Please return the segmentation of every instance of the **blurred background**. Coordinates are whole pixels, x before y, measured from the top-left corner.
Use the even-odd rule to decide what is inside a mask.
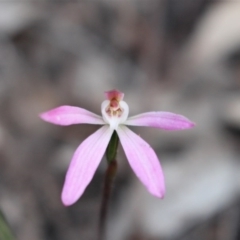
[[[114,187],[109,215],[107,235],[109,240],[240,240],[240,39],[240,2],[228,0],[223,1],[197,0],[161,0],[37,1],[18,1],[2,0],[0,4],[0,206],[15,235],[17,240],[96,240],[96,233],[104,173],[106,166],[104,158],[93,180],[80,200],[68,209],[61,204],[60,195],[67,167],[76,148],[86,137],[95,131],[98,127],[89,125],[78,125],[66,127],[55,126],[41,121],[38,116],[39,113],[61,105],[81,106],[100,115],[100,105],[104,98],[103,92],[115,88],[125,93],[125,100],[130,106],[130,115],[148,111],[169,111],[184,115],[198,124],[190,131],[169,132],[147,128],[132,128],[152,145],[160,159],[165,175],[167,190],[164,200],[160,200],[150,195],[140,183],[130,168],[122,149],[119,150],[118,161],[119,168]]]

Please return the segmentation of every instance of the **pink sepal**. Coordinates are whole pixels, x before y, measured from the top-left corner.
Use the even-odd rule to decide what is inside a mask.
[[[81,124],[85,123],[90,124],[105,124],[101,117],[85,109],[77,107],[71,106],[61,106],[48,111],[41,114],[40,115],[41,118],[46,121],[57,125],[61,125],[65,126],[75,124]]]
[[[125,153],[130,165],[137,176],[140,180],[147,188],[150,193],[160,198],[163,198],[165,193],[165,185],[163,172],[156,154],[149,144],[125,126],[121,125],[117,130],[118,135],[119,137]]]
[[[192,122],[187,118],[181,115],[176,114],[168,112],[147,112],[128,118],[125,123],[126,125],[139,126],[144,126],[160,128],[166,130],[180,130],[187,129],[191,128],[195,126],[195,123]]]
[[[67,172],[63,188],[62,195],[62,201],[65,206],[73,205],[80,197],[91,180],[104,154],[111,137],[113,130],[107,126],[103,126],[97,131],[91,135],[85,140],[81,144],[77,149],[74,154]]]

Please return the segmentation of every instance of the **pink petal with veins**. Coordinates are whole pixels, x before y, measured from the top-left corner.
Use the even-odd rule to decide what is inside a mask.
[[[137,126],[144,126],[160,128],[166,130],[181,130],[191,128],[195,126],[195,124],[185,117],[184,116],[168,112],[147,112],[128,118],[127,120],[124,124],[128,125]]]
[[[82,108],[71,106],[61,106],[41,114],[40,115],[41,118],[46,121],[57,125],[61,125],[65,126],[75,124],[80,124],[84,123],[91,124],[105,124],[101,117],[89,111]]]
[[[63,189],[62,194],[62,201],[65,206],[73,205],[80,197],[91,180],[104,154],[111,137],[113,130],[107,126],[103,126],[97,131],[91,135],[79,146],[74,154],[67,172]]]
[[[164,175],[157,156],[151,146],[127,127],[120,125],[117,131],[119,137],[125,153],[130,165],[137,176],[140,180],[147,188],[149,192],[155,196],[162,198],[164,197],[165,191]]]
[[[115,100],[119,101],[123,100],[124,96],[124,93],[121,92],[115,89],[113,90],[104,92],[106,99],[111,101],[113,99],[117,99]]]

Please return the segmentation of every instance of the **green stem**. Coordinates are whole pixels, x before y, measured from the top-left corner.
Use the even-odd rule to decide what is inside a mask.
[[[103,190],[101,206],[100,211],[99,225],[98,234],[98,240],[105,240],[105,236],[106,224],[108,209],[111,192],[113,183],[117,170],[117,163],[116,158],[119,139],[117,135],[116,131],[114,131],[106,151],[106,156],[108,164],[108,167],[105,173],[104,186]]]
[[[114,160],[116,159],[118,145],[119,143],[119,139],[117,134],[116,131],[114,131],[111,138],[107,148],[106,151],[106,156],[108,163],[109,163]]]

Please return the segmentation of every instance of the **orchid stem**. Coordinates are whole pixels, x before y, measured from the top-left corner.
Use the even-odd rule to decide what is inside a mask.
[[[99,227],[99,235],[98,240],[105,240],[105,236],[106,224],[109,203],[111,191],[112,189],[112,185],[117,169],[117,162],[115,161],[111,161],[108,166],[105,176],[103,192],[101,206],[100,212]]]
[[[113,183],[117,170],[117,163],[116,158],[119,139],[116,132],[114,131],[106,151],[106,156],[108,164],[108,167],[105,173],[104,185],[103,189],[102,200],[100,210],[99,226],[98,233],[98,240],[105,240],[106,224],[107,220],[107,216],[109,204],[110,197]]]

